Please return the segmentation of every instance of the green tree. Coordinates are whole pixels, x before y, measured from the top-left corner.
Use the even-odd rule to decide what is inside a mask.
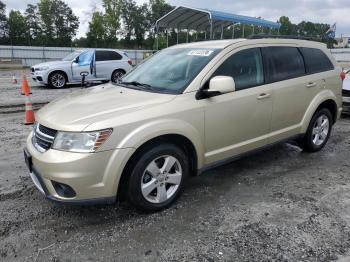
[[[40,16],[38,10],[38,6],[36,5],[28,4],[26,9],[25,12],[25,19],[27,30],[27,34],[29,45],[32,45],[37,42],[38,39],[41,35],[40,20]]]
[[[147,9],[147,5],[138,6],[135,1],[131,0],[122,0],[121,10],[121,14],[123,29],[123,34],[125,37],[126,46],[131,47],[131,39],[135,39],[137,47],[140,47],[144,39],[147,24],[146,19]]]
[[[92,15],[92,19],[89,23],[89,27],[87,35],[87,40],[89,48],[90,47],[100,47],[105,45],[106,43],[106,39],[107,37],[105,29],[105,17],[102,12],[94,11]]]
[[[26,44],[26,26],[25,19],[20,12],[21,11],[11,10],[9,14],[8,25],[8,32],[11,43],[11,44],[22,45]]]
[[[8,21],[6,15],[6,6],[1,0],[0,3],[0,43],[5,44],[7,40],[7,33]]]
[[[47,39],[46,44],[49,45],[66,46],[70,44],[73,38],[76,34],[79,26],[79,21],[77,16],[75,16],[71,8],[67,4],[60,0],[42,0],[38,3],[38,7],[41,20],[41,27],[43,36]]]
[[[121,6],[122,8],[121,0],[103,0],[103,6],[105,10],[105,23],[104,21],[106,33],[108,38],[113,41],[117,39],[118,30],[120,29],[120,24]]]
[[[292,24],[288,17],[284,16],[281,16],[279,20],[279,22],[281,25],[280,30],[280,34],[283,35],[292,35],[296,33],[296,25]]]

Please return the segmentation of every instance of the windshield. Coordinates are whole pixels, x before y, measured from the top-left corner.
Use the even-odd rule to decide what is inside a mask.
[[[72,53],[71,53],[62,59],[62,61],[71,61],[73,60],[82,53],[82,50],[78,51],[76,51]]]
[[[218,49],[204,49],[182,48],[172,48],[163,50],[151,57],[143,63],[138,66],[123,78],[121,84],[128,86],[133,85],[141,89],[146,89],[157,92],[170,93],[176,94],[181,93],[187,86],[204,67],[220,50]]]

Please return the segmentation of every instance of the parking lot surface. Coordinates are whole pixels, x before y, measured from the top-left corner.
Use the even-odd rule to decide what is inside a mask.
[[[349,260],[350,254],[350,118],[343,118],[335,126],[330,141],[322,152],[307,155],[291,143],[283,143],[218,168],[210,170],[190,180],[181,198],[170,209],[154,214],[141,214],[125,203],[97,206],[71,206],[59,205],[48,201],[34,188],[23,159],[23,146],[32,126],[24,126],[23,98],[20,94],[20,83],[16,86],[10,84],[13,71],[2,71],[0,75],[0,219],[0,261],[159,261],[312,261]],[[37,86],[30,80],[33,93],[32,99],[37,108],[56,98],[79,89],[77,86],[56,90]],[[15,71],[18,80],[22,71]]]
[[[350,254],[350,118],[345,118],[339,121],[335,127],[330,141],[323,151],[313,154],[303,153],[298,147],[284,143],[218,168],[210,170],[198,177],[191,179],[183,195],[176,204],[165,211],[153,214],[140,214],[124,202],[115,205],[87,206],[83,207],[58,205],[47,201],[34,187],[24,163],[22,149],[31,127],[23,125],[23,113],[0,113],[0,261],[94,261],[98,260],[113,261],[313,261],[326,261],[347,258]]]

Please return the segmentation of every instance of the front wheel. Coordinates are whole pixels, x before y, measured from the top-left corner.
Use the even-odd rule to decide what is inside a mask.
[[[61,72],[54,72],[50,74],[48,81],[49,86],[53,88],[61,88],[65,87],[67,81],[66,80],[66,76]]]
[[[118,83],[124,75],[126,73],[122,70],[118,70],[120,69],[116,70],[112,73],[111,80],[114,83]]]
[[[307,131],[305,135],[301,140],[299,144],[306,152],[316,152],[322,149],[326,144],[330,136],[333,122],[333,118],[331,113],[327,108],[322,108],[316,112],[311,120]]]
[[[183,150],[172,144],[163,144],[145,150],[135,162],[135,164],[130,174],[127,192],[129,202],[134,206],[142,211],[151,212],[158,211],[167,207],[173,203],[178,198],[182,191],[186,179],[189,173],[189,164],[186,155]]]

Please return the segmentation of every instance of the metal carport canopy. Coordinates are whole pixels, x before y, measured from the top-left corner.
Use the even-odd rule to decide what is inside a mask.
[[[209,29],[215,30],[215,28],[225,28],[233,24],[238,23],[248,25],[252,25],[270,28],[279,29],[281,25],[278,23],[262,19],[246,16],[211,10],[194,8],[182,6],[178,6],[173,10],[156,21],[156,31],[160,28],[167,28],[184,29],[200,31],[205,31]]]

